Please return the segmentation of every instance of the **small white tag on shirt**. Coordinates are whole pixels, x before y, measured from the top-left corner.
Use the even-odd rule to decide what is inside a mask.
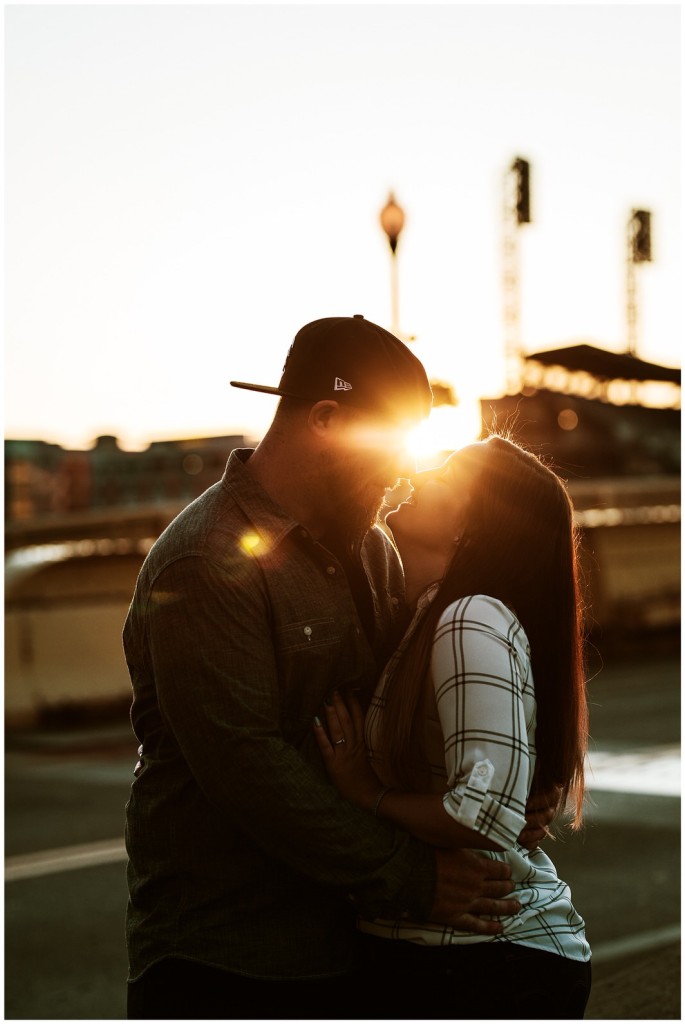
[[[474,829],[480,811],[482,807],[484,797],[487,793],[494,775],[495,769],[491,761],[486,758],[476,763],[473,768],[462,799],[457,816],[457,820],[466,827]]]

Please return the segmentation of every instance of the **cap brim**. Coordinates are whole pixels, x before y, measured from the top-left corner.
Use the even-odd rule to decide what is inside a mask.
[[[230,385],[238,388],[265,393],[275,395],[281,395],[279,389],[274,387],[243,382],[235,381],[230,381]]]

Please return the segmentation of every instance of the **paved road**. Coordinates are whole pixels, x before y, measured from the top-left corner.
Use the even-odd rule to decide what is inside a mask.
[[[126,896],[122,840],[124,809],[136,748],[124,721],[97,730],[9,736],[6,748],[6,930],[5,1019],[123,1019],[125,1015],[124,915]],[[675,659],[607,666],[591,684],[593,752],[590,803],[585,832],[550,844],[550,853],[573,890],[575,904],[586,919],[594,957],[594,987],[587,1015],[589,1019],[680,1019],[679,939],[680,877],[678,766],[680,671]]]

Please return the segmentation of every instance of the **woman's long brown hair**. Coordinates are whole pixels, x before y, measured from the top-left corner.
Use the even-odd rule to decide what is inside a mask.
[[[442,612],[457,599],[481,593],[500,600],[514,611],[529,639],[537,707],[536,745],[537,761],[532,793],[550,793],[556,785],[561,787],[563,804],[569,801],[573,810],[572,827],[581,827],[584,786],[584,759],[587,747],[588,715],[585,682],[583,616],[579,592],[578,543],[571,501],[561,480],[533,454],[501,436],[492,436],[486,441],[463,450],[461,457],[472,481],[467,522],[436,595],[407,648],[387,682],[381,726],[380,749],[389,778],[403,788],[418,790],[427,767],[424,745],[423,714],[430,680],[429,673],[434,633]]]

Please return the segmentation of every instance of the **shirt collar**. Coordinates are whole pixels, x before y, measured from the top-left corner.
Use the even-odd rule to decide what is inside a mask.
[[[241,509],[264,541],[268,542],[270,549],[282,542],[285,537],[295,529],[304,529],[270,497],[249,471],[245,465],[255,449],[234,449],[230,455],[221,482],[223,488],[229,492],[232,498]]]

